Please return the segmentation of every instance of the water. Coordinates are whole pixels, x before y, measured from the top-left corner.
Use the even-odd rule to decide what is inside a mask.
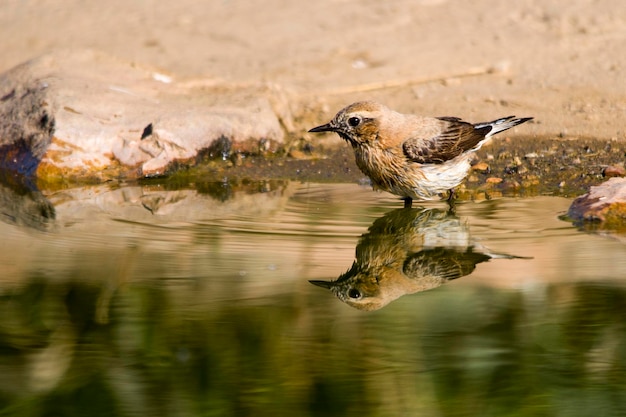
[[[395,198],[355,185],[266,182],[242,184],[201,184],[173,190],[159,183],[121,188],[100,186],[41,193],[14,184],[1,188],[0,393],[1,415],[30,416],[520,416],[617,416],[626,414],[626,257],[621,236],[588,234],[559,219],[572,201],[558,197],[512,198],[460,203],[452,215],[441,202],[405,211]]]

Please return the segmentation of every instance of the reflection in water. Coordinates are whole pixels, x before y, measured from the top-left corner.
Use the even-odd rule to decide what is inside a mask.
[[[5,222],[39,230],[48,230],[54,222],[55,218],[55,210],[52,204],[36,187],[27,177],[15,176],[5,172],[0,172],[0,219]]]
[[[335,281],[311,280],[312,284],[329,289],[342,301],[355,308],[365,310],[377,310],[403,295],[433,289],[448,281],[471,274],[477,265],[494,257],[515,258],[514,256],[490,253],[484,250],[475,252],[476,245],[472,242],[468,225],[451,212],[437,209],[397,209],[376,220],[360,240],[356,248],[356,259],[350,269]]]
[[[626,261],[623,243],[577,232],[570,224],[559,221],[555,214],[566,210],[570,201],[548,197],[537,199],[502,199],[456,207],[461,219],[439,210],[394,211],[373,224],[369,235],[385,236],[388,255],[405,257],[398,267],[416,275],[424,259],[414,254],[436,248],[483,256],[498,256],[471,242],[467,226],[491,248],[535,256],[533,261],[503,260],[480,264],[471,279],[421,294],[418,303],[406,296],[373,314],[363,314],[345,306],[306,280],[339,275],[353,258],[355,242],[364,229],[398,203],[365,187],[331,184],[287,184],[283,187],[260,183],[222,193],[224,185],[181,188],[151,182],[130,187],[87,187],[83,190],[61,190],[47,196],[55,205],[54,233],[39,233],[19,222],[0,222],[0,409],[2,416],[256,416],[340,416],[344,417],[413,416],[470,417],[479,416],[626,416],[626,326],[624,322]],[[376,244],[367,248],[375,258]]]
[[[199,283],[177,284],[134,283],[118,289],[109,296],[106,286],[87,282],[77,274],[61,282],[34,276],[23,286],[0,295],[0,408],[4,415],[25,416],[73,415],[78,416],[283,416],[521,416],[588,416],[600,408],[603,416],[621,416],[626,409],[626,327],[623,322],[626,289],[615,286],[592,284],[549,285],[541,299],[526,293],[483,288],[432,292],[420,305],[398,304],[375,315],[336,314],[321,299],[304,309],[301,294],[284,294],[263,300],[245,299],[203,302]],[[109,319],[102,321],[98,311],[106,303]]]

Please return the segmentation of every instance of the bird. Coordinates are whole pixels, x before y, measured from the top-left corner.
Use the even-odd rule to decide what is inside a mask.
[[[503,117],[492,121],[473,124],[456,117],[427,117],[397,112],[380,103],[373,101],[361,101],[349,105],[338,112],[330,122],[313,128],[308,132],[334,132],[351,145],[354,151],[357,166],[371,181],[374,189],[386,191],[399,196],[404,200],[404,207],[412,207],[413,200],[432,200],[447,193],[449,203],[454,200],[454,190],[466,177],[470,169],[473,155],[491,136],[533,119],[529,117],[517,118],[513,116]]]
[[[423,207],[410,209],[400,208],[392,210],[376,220],[360,238],[355,249],[355,258],[350,269],[333,281],[317,280],[310,280],[310,284],[330,290],[339,300],[356,309],[368,311],[378,310],[402,296],[434,289],[449,281],[469,275],[473,272],[478,264],[495,259],[531,259],[523,257],[494,252],[476,242],[471,235],[468,223],[455,215],[454,211]]]

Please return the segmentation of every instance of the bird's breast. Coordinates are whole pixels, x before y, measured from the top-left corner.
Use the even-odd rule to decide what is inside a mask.
[[[356,163],[360,170],[372,180],[374,184],[381,188],[386,189],[394,188],[397,181],[407,176],[407,161],[403,154],[393,149],[381,149],[369,147],[361,147],[355,150]]]

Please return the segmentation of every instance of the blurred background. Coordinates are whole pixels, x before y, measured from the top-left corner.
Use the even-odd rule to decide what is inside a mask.
[[[531,133],[560,134],[571,138],[582,135],[624,139],[626,132],[616,121],[626,109],[624,72],[626,67],[626,6],[619,0],[521,0],[514,3],[495,0],[399,0],[382,3],[372,0],[324,0],[317,2],[271,0],[262,4],[246,0],[192,1],[113,0],[108,2],[73,0],[4,0],[0,13],[0,72],[55,49],[95,49],[135,64],[156,67],[181,81],[221,80],[228,84],[271,83],[296,92],[290,104],[295,108],[327,104],[329,115],[345,105],[363,98],[375,98],[398,110],[436,116],[460,116],[473,121],[490,120],[501,113],[535,116],[538,122]],[[390,84],[396,88],[377,88]]]

